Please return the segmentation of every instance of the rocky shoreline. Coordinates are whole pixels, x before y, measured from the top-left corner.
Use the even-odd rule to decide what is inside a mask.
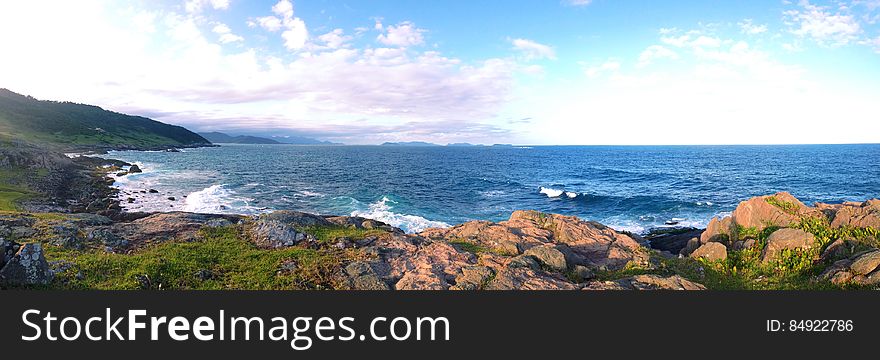
[[[62,183],[52,174],[45,189],[60,188],[25,206],[23,211],[0,213],[0,288],[100,289],[344,289],[365,290],[595,290],[818,289],[875,288],[880,282],[880,232],[880,199],[857,203],[805,205],[786,192],[743,201],[729,217],[713,219],[706,229],[673,229],[641,236],[619,232],[600,224],[569,216],[517,210],[504,222],[473,221],[451,227],[409,234],[379,221],[357,217],[317,215],[291,211],[278,211],[257,216],[193,214],[181,212],[123,213],[108,176],[122,176],[125,163],[91,157],[69,158],[48,153],[25,160],[7,153],[4,161],[33,168],[42,166],[67,177]]]

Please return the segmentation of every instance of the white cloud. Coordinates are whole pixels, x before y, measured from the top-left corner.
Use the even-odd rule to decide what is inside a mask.
[[[219,41],[224,44],[234,42],[239,42],[244,40],[244,38],[240,36],[233,34],[230,29],[226,24],[218,23],[212,30],[215,34],[219,35]]]
[[[565,3],[572,6],[586,6],[592,3],[593,0],[564,0]]]
[[[288,0],[281,0],[272,7],[272,12],[278,15],[285,19],[292,18],[294,14],[294,10],[292,2]]]
[[[796,36],[810,38],[821,44],[831,46],[839,46],[846,45],[858,39],[862,32],[862,28],[856,18],[850,14],[845,13],[846,8],[832,13],[828,7],[814,5],[805,0],[800,3],[802,9],[789,10],[785,12],[786,22],[792,27],[790,32]]]
[[[393,47],[359,48],[344,41],[345,32],[333,30],[315,39],[326,47],[315,49],[307,45],[302,53],[279,55],[261,49],[242,46],[224,50],[212,37],[233,32],[218,22],[205,29],[202,17],[164,13],[143,17],[144,21],[118,21],[138,15],[115,3],[81,2],[61,2],[49,12],[37,3],[0,3],[0,41],[5,48],[30,55],[26,57],[0,57],[0,76],[4,87],[40,98],[97,104],[116,111],[146,115],[167,122],[189,126],[195,130],[219,126],[231,130],[285,129],[352,143],[375,143],[394,136],[444,139],[483,133],[490,137],[502,130],[488,124],[509,101],[518,65],[509,59],[488,59],[465,62],[436,52]],[[35,23],[28,14],[40,14],[45,22]],[[155,29],[152,35],[141,30],[144,26]],[[24,32],[29,36],[10,36]],[[61,62],[58,53],[66,54]]]
[[[621,67],[621,63],[616,60],[608,60],[600,65],[592,66],[587,66],[584,70],[584,72],[588,77],[593,78],[597,77],[605,73],[613,73],[618,71]]]
[[[256,19],[256,24],[268,31],[273,32],[279,31],[282,27],[282,23],[280,19],[274,16],[267,16],[261,17]]]
[[[377,41],[385,45],[391,46],[406,47],[421,45],[425,42],[422,34],[426,30],[420,29],[410,22],[405,22],[395,25],[388,26],[387,28],[383,28],[381,22],[376,22],[376,30],[386,30],[386,33],[381,34],[377,37]]]
[[[205,6],[210,5],[213,9],[218,10],[223,10],[228,9],[230,4],[230,0],[187,0],[184,5],[187,12],[192,13],[197,13],[201,11]]]
[[[268,16],[260,17],[248,24],[251,26],[259,26],[267,31],[274,32],[285,30],[280,34],[286,49],[293,51],[298,51],[304,49],[308,43],[309,37],[308,28],[303,20],[294,16],[294,8],[293,3],[289,0],[279,0],[271,9],[276,16]]]
[[[318,40],[324,43],[324,46],[331,49],[336,49],[342,47],[349,41],[352,39],[350,36],[346,36],[343,29],[336,28],[332,31],[322,35],[318,36]]]
[[[767,26],[762,24],[760,25],[754,24],[752,19],[747,19],[743,21],[738,23],[740,27],[742,33],[750,35],[756,35],[761,34],[767,32],[768,28]]]
[[[669,49],[660,45],[652,45],[647,48],[639,55],[637,67],[643,67],[648,66],[656,60],[663,59],[668,59],[675,60],[679,58],[679,56],[676,52]]]
[[[541,44],[532,40],[519,38],[511,40],[511,41],[515,50],[517,50],[521,52],[527,60],[533,60],[548,59],[555,60],[556,58],[555,50],[551,47],[547,45]]]

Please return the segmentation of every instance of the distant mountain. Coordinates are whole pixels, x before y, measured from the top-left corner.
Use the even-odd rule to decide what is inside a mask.
[[[96,148],[109,149],[155,149],[178,147],[210,145],[208,140],[182,127],[167,124],[143,117],[127,115],[102,109],[96,106],[66,102],[44,101],[15,93],[6,89],[0,89],[0,138],[11,138],[45,146],[70,149]]]
[[[415,141],[411,141],[413,142],[386,142],[381,145],[384,146],[420,146],[424,147],[437,146],[441,146],[436,144],[425,142]]]
[[[464,147],[483,146],[481,145],[476,145],[469,143],[450,143],[446,145],[449,147]]]
[[[271,139],[253,136],[242,135],[234,136],[219,132],[204,132],[198,134],[214,143],[223,143],[246,144],[281,144],[281,142]]]
[[[341,145],[340,143],[336,143],[328,141],[323,141],[311,138],[304,137],[298,136],[273,136],[272,139],[284,144],[307,145]]]

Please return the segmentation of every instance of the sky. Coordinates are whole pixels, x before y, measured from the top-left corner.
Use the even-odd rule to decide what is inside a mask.
[[[880,143],[880,0],[800,1],[683,1],[571,0],[517,1],[298,0],[0,1],[0,87],[42,99],[86,103],[204,131],[271,136],[304,136],[349,144],[374,144],[390,141],[502,143],[545,145]]]

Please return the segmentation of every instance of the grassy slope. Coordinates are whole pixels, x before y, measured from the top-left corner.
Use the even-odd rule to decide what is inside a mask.
[[[186,146],[209,143],[204,138],[181,127],[166,124],[142,117],[127,115],[105,110],[95,106],[49,101],[41,101],[0,88],[0,137],[11,138],[49,147],[76,148],[116,146],[137,147]]]
[[[200,289],[204,290],[233,289],[271,290],[292,289],[333,289],[341,287],[336,276],[345,261],[363,257],[355,250],[323,249],[318,250],[300,247],[280,249],[259,249],[244,238],[240,227],[232,226],[220,228],[204,228],[201,232],[202,240],[193,242],[170,242],[154,245],[133,254],[121,254],[109,253],[97,247],[83,250],[74,250],[45,244],[47,260],[68,262],[74,266],[59,274],[50,288],[77,289],[142,289],[144,279],[149,279],[149,287],[155,289]],[[360,239],[376,232],[348,228],[335,227],[331,228],[310,228],[319,241],[325,242],[341,237]],[[198,273],[209,270],[211,274],[209,279],[200,278]],[[283,270],[282,265],[288,263],[294,265]]]

